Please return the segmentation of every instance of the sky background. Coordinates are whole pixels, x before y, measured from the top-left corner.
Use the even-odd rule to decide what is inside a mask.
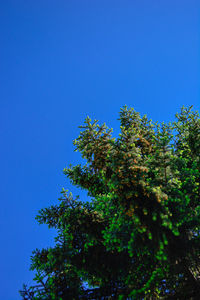
[[[44,225],[38,225],[35,218],[39,209],[58,203],[62,187],[70,190],[75,196],[79,194],[81,200],[86,199],[86,193],[72,186],[63,174],[63,169],[71,163],[75,165],[81,162],[81,155],[74,151],[73,140],[78,137],[80,130],[77,126],[82,125],[86,116],[96,119],[114,129],[114,137],[119,133],[119,109],[126,104],[154,121],[173,121],[176,112],[180,111],[181,106],[194,105],[195,110],[200,110],[199,70],[199,30],[200,20],[199,1],[191,0],[94,0],[33,0],[20,1],[0,0],[0,91],[1,171],[0,175],[1,203],[0,217],[1,235],[1,245],[0,249],[1,265],[0,279],[1,285],[0,298],[4,300],[21,300],[18,292],[23,283],[32,284],[33,272],[29,271],[30,257],[34,249],[53,245],[55,233]]]

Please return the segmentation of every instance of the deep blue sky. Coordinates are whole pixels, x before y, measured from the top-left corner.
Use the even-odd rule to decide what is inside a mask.
[[[35,217],[39,209],[57,203],[62,187],[68,188],[75,195],[79,194],[84,201],[86,194],[71,186],[61,171],[71,163],[76,164],[80,162],[80,155],[74,151],[72,142],[79,134],[78,126],[82,124],[87,115],[114,128],[114,135],[119,131],[118,114],[122,106],[126,104],[156,121],[169,121],[174,119],[174,115],[183,106],[194,105],[195,111],[200,109],[199,90],[199,1],[191,0],[120,0],[66,0],[54,1],[50,0],[20,1],[0,0],[0,81],[1,163],[1,219],[1,245],[0,249],[1,265],[0,279],[1,285],[0,298],[6,300],[20,300],[18,292],[23,282],[30,284],[34,274],[29,269],[32,250],[52,245],[54,233],[45,226],[36,224]]]

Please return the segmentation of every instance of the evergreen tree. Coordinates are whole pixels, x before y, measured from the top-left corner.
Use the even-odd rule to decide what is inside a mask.
[[[40,250],[36,249],[33,253],[31,269],[36,271],[35,280],[38,284],[28,288],[24,285],[23,290],[19,292],[24,299],[128,299],[200,299],[200,120],[198,112],[192,112],[192,106],[188,108],[182,107],[181,112],[176,114],[176,121],[168,123],[154,123],[131,108],[124,106],[120,111],[120,125],[121,132],[116,140],[111,136],[112,131],[105,124],[99,125],[97,120],[92,121],[87,117],[78,138],[74,142],[75,150],[80,152],[86,161],[85,165],[70,166],[63,171],[73,184],[88,191],[89,201],[80,201],[78,197],[74,198],[67,190],[63,190],[59,204],[40,210],[37,219],[40,224],[46,223],[50,227],[56,228],[58,233],[54,247]]]

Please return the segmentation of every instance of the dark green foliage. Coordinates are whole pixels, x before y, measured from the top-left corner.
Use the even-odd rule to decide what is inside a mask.
[[[74,144],[87,163],[83,166],[79,165],[66,168],[64,172],[74,185],[87,190],[92,201],[86,202],[75,199],[63,189],[59,205],[44,209],[39,212],[37,219],[40,224],[46,223],[50,227],[56,228],[58,232],[55,246],[49,249],[34,250],[31,269],[36,271],[35,279],[38,285],[29,288],[25,286],[21,294],[24,299],[159,299],[200,299],[200,145],[200,120],[198,112],[192,112],[192,107],[188,108],[183,107],[173,123],[165,124],[152,123],[146,116],[140,117],[139,113],[124,106],[120,112],[121,132],[117,140],[111,136],[111,131],[103,123],[101,127],[95,119],[94,123],[87,117],[81,132]]]

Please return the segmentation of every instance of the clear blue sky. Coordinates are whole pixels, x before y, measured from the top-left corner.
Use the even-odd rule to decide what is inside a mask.
[[[12,0],[0,0],[0,74],[1,170],[0,180],[1,194],[0,224],[1,228],[1,245],[0,249],[1,265],[0,279],[1,285],[0,298],[4,300],[20,300],[18,292],[23,282],[30,284],[34,274],[29,271],[30,257],[33,249],[53,245],[54,232],[44,226],[36,224],[35,217],[39,209],[57,203],[62,187],[80,195],[82,200],[86,199],[86,194],[71,186],[61,171],[71,163],[76,164],[80,162],[80,155],[74,151],[72,142],[79,134],[78,126],[82,124],[87,115],[114,128],[114,134],[119,131],[118,114],[121,107],[126,104],[156,121],[169,121],[174,119],[174,115],[183,106],[194,105],[195,111],[200,109],[199,75],[199,1],[191,0],[109,0],[53,0]]]

